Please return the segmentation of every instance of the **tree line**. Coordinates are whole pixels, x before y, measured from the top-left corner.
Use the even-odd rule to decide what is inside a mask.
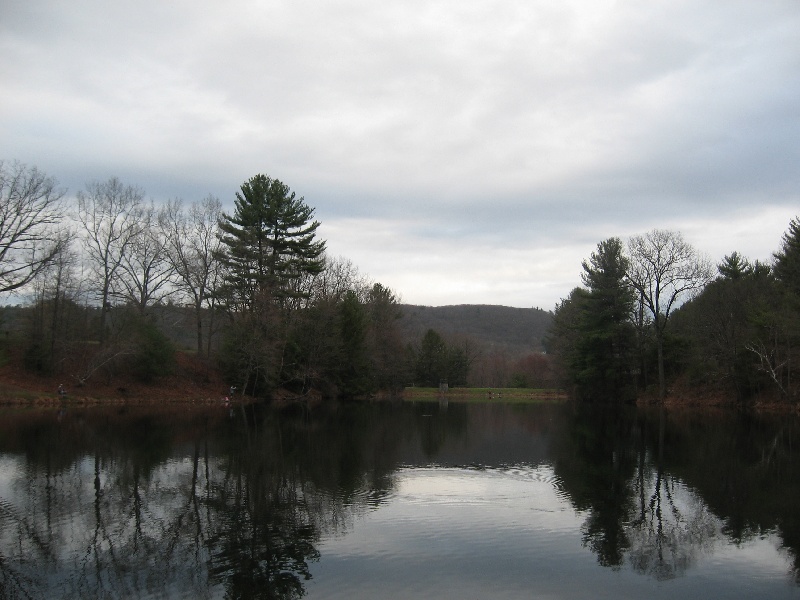
[[[312,207],[281,181],[259,173],[240,186],[231,215],[223,211],[221,201],[212,195],[188,204],[178,197],[158,206],[140,188],[113,178],[89,183],[71,202],[54,179],[32,166],[0,162],[0,294],[26,293],[30,299],[22,342],[26,366],[37,371],[66,374],[77,385],[130,370],[145,381],[170,371],[175,351],[158,320],[172,307],[191,311],[195,353],[207,361],[217,361],[230,383],[241,392],[261,396],[281,386],[301,395],[315,389],[324,395],[357,396],[403,387],[407,355],[396,326],[400,313],[396,293],[362,275],[348,259],[328,257]]]
[[[165,332],[170,310],[191,311],[195,353],[221,367],[230,384],[244,394],[267,395],[278,386],[303,395],[313,390],[325,396],[365,396],[380,390],[397,391],[407,384],[549,385],[555,361],[562,381],[580,398],[628,401],[649,389],[663,399],[676,379],[733,393],[742,401],[768,392],[790,400],[799,394],[795,373],[800,322],[800,223],[793,219],[771,264],[752,262],[734,251],[715,268],[675,231],[654,230],[623,242],[617,237],[602,241],[582,266],[582,283],[557,305],[547,343],[548,355],[532,354],[512,366],[503,356],[485,356],[470,338],[446,340],[432,329],[415,345],[406,345],[398,328],[400,306],[395,292],[363,276],[348,259],[328,257],[312,207],[280,181],[260,173],[241,184],[230,215],[215,196],[187,203],[177,197],[157,206],[142,189],[114,178],[89,183],[70,200],[52,177],[24,164],[0,162],[0,294],[26,293],[30,299],[21,341],[26,366],[38,372],[64,374],[76,385],[127,371],[146,381],[171,371],[175,349]]]
[[[680,232],[657,229],[623,242],[618,237],[601,241],[590,257],[582,262],[582,284],[557,304],[547,347],[556,358],[561,379],[578,398],[590,401],[629,402],[648,390],[662,401],[669,392],[669,386],[678,383],[731,395],[741,402],[756,398],[775,397],[788,401],[796,400],[800,391],[796,375],[800,326],[800,219],[792,219],[770,264],[749,260],[734,250],[715,267],[684,239]]]

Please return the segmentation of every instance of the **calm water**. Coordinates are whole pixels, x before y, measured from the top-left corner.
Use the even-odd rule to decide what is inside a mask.
[[[559,405],[468,405],[452,402],[336,407],[308,413],[280,413],[261,408],[180,407],[169,410],[137,408],[7,410],[0,413],[0,597],[7,598],[578,598],[800,598],[800,425],[796,418],[717,413],[600,410]]]

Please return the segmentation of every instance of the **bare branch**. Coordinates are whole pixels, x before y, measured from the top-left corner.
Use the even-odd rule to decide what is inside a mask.
[[[142,205],[144,192],[135,186],[124,185],[119,179],[113,177],[104,183],[94,182],[87,185],[87,191],[78,193],[78,218],[84,229],[84,246],[91,266],[98,299],[101,304],[101,343],[105,338],[105,316],[114,287],[119,285],[118,276],[122,264],[130,252],[130,247],[142,229]]]
[[[67,237],[61,233],[60,224],[64,214],[62,200],[65,192],[57,188],[57,182],[34,167],[29,167],[16,162],[8,165],[0,161],[0,292],[14,291],[28,284],[48,267],[65,246]]]
[[[663,334],[672,312],[680,303],[703,288],[713,277],[713,268],[707,260],[699,256],[693,247],[685,241],[679,232],[656,229],[644,235],[632,237],[629,241],[630,264],[627,277],[631,285],[639,294],[641,302],[653,316],[653,327],[657,341],[660,396],[664,397],[666,392],[663,359]]]
[[[752,343],[745,344],[745,348],[758,356],[760,363],[760,370],[767,373],[780,390],[783,396],[788,396],[787,392],[780,380],[779,373],[786,365],[788,361],[776,363],[774,359],[774,352],[768,351],[762,342],[758,342],[758,344]]]

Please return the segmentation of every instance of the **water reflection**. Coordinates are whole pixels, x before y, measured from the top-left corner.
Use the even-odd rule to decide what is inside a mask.
[[[534,587],[542,593],[557,593],[560,585],[588,591],[607,576],[583,563],[593,556],[598,569],[625,577],[614,584],[617,597],[641,593],[642,581],[669,582],[708,572],[745,559],[751,566],[764,558],[753,553],[758,541],[778,540],[797,578],[800,539],[797,419],[735,414],[670,413],[562,405],[470,405],[452,402],[328,407],[313,413],[276,412],[261,408],[181,407],[170,410],[135,408],[5,411],[0,422],[0,597],[297,598],[306,595],[356,597],[354,568],[366,577],[371,565],[384,565],[377,581],[388,598],[386,568],[398,576],[396,596],[452,592],[459,577],[467,594],[477,572],[499,597],[528,597]],[[771,554],[760,576],[768,580],[787,565]],[[671,588],[647,588],[651,596],[674,594]],[[800,586],[783,588],[795,598]]]
[[[798,423],[795,418],[728,413],[677,412],[667,415],[663,409],[650,411],[614,410],[580,405],[570,415],[569,435],[558,436],[554,464],[574,505],[589,514],[583,526],[584,544],[595,552],[601,565],[618,568],[628,563],[633,569],[661,580],[674,578],[691,568],[698,556],[708,552],[722,538],[735,545],[776,531],[792,559],[795,579],[800,571],[797,540],[799,520],[794,516],[799,483],[792,474],[797,468]]]

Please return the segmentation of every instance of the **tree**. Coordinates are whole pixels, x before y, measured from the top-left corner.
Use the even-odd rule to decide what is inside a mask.
[[[369,315],[369,326],[367,334],[367,345],[375,387],[393,392],[400,390],[404,384],[406,375],[404,371],[402,358],[403,352],[402,337],[398,327],[398,322],[402,315],[396,295],[388,288],[379,283],[374,283],[367,295],[367,308]]]
[[[758,361],[754,361],[754,352],[748,349],[770,347],[768,340],[773,339],[776,326],[776,313],[772,305],[777,294],[774,278],[767,267],[757,262],[752,263],[735,251],[718,265],[719,276],[705,287],[701,293],[675,311],[671,328],[676,334],[688,342],[688,351],[684,361],[693,384],[722,385],[735,392],[738,400],[743,401],[762,387],[763,377],[759,374]]]
[[[367,298],[370,282],[366,276],[362,275],[350,259],[339,257],[332,258],[324,256],[324,267],[320,273],[314,275],[311,291],[314,301],[324,301],[341,302],[348,291],[354,291],[363,302]]]
[[[584,375],[584,386],[589,388],[592,393],[607,400],[632,398],[630,371],[631,351],[634,344],[634,332],[631,320],[634,308],[634,294],[625,277],[630,263],[624,255],[622,242],[617,238],[611,238],[599,243],[589,260],[582,263],[583,270],[582,279],[589,291],[584,300],[581,326],[583,331],[582,350],[587,371]]]
[[[344,395],[350,397],[359,396],[371,390],[370,379],[370,367],[366,350],[366,339],[368,323],[368,316],[367,312],[354,291],[348,291],[339,307],[340,336],[342,347],[342,361],[339,371],[340,392]]]
[[[260,174],[244,183],[236,197],[234,215],[223,214],[220,223],[222,250],[218,256],[226,270],[223,293],[233,306],[246,309],[252,306],[253,300],[266,294],[285,306],[288,300],[305,295],[294,287],[304,275],[318,273],[323,269],[325,242],[314,239],[320,222],[312,221],[314,210],[279,180]]]
[[[356,390],[347,374],[351,372],[352,364],[346,356],[349,351],[356,351],[360,362],[363,355],[369,356],[370,350],[363,350],[363,322],[359,316],[365,309],[367,280],[349,260],[342,258],[331,259],[325,255],[323,271],[305,275],[299,283],[293,286],[295,291],[303,291],[308,297],[303,299],[303,308],[284,315],[288,350],[283,362],[287,366],[283,382],[303,393],[313,388],[326,397],[361,394],[370,391],[364,384],[370,381],[368,370],[363,363],[357,369],[361,390]]]
[[[139,227],[130,244],[130,250],[122,256],[120,267],[120,292],[123,298],[143,314],[149,305],[160,302],[175,291],[171,287],[174,268],[168,256],[165,233],[161,226],[163,221],[158,216],[152,201],[149,206],[142,207],[140,214]]]
[[[582,263],[582,280],[586,288],[577,288],[557,306],[551,336],[554,348],[562,363],[565,378],[574,385],[578,396],[592,400],[615,401],[632,399],[634,394],[631,364],[631,357],[634,341],[632,318],[634,307],[634,295],[626,276],[629,266],[628,260],[624,255],[622,242],[616,237],[598,243],[597,251]]]
[[[91,268],[98,298],[101,306],[100,317],[100,342],[105,344],[106,334],[107,314],[111,306],[110,300],[119,283],[117,279],[122,265],[130,253],[132,244],[142,229],[141,218],[144,193],[140,188],[124,184],[115,176],[104,182],[93,182],[87,185],[86,191],[78,193],[78,218],[85,230],[84,245]]]
[[[434,329],[429,329],[423,337],[419,350],[415,358],[415,375],[420,385],[431,387],[438,387],[441,381],[447,379],[447,346],[443,338]]]
[[[442,382],[446,382],[451,386],[466,385],[469,366],[465,350],[456,345],[447,343],[438,332],[430,328],[423,337],[418,350],[414,351],[411,358],[414,374],[418,384],[429,387],[438,387]]]
[[[711,280],[713,271],[708,261],[698,255],[697,251],[685,241],[679,232],[655,229],[643,235],[631,237],[628,244],[630,264],[627,276],[630,283],[638,293],[641,301],[653,318],[652,325],[656,340],[659,381],[659,397],[662,401],[666,394],[666,387],[664,365],[664,334],[672,312],[680,303],[701,289]]]
[[[466,385],[468,376],[469,368],[468,358],[464,349],[454,344],[448,344],[447,351],[447,366],[446,377],[447,383],[451,386],[461,386]]]
[[[717,266],[717,270],[722,278],[730,280],[738,280],[752,274],[754,270],[753,265],[745,258],[741,256],[738,252],[734,252],[724,257],[722,262]]]
[[[167,337],[158,328],[152,320],[137,310],[126,316],[129,321],[126,325],[126,337],[132,341],[133,353],[128,362],[128,366],[136,377],[145,382],[150,382],[160,376],[172,374],[175,364],[175,349]]]
[[[284,184],[265,175],[256,175],[241,186],[241,192],[236,194],[234,215],[222,214],[219,225],[221,236],[221,249],[216,255],[224,272],[223,281],[217,295],[227,303],[239,332],[245,336],[226,343],[225,354],[235,357],[243,386],[263,389],[287,379],[296,378],[298,365],[295,359],[300,354],[293,339],[299,319],[293,319],[293,309],[298,308],[299,302],[310,295],[310,277],[323,271],[325,242],[314,239],[320,222],[312,221],[313,211]],[[241,329],[242,321],[248,324]]]
[[[190,298],[194,308],[198,356],[204,352],[203,323],[203,311],[207,308],[211,309],[207,352],[210,356],[214,310],[216,299],[214,295],[220,275],[220,264],[216,257],[221,249],[218,225],[221,213],[221,203],[217,197],[209,196],[200,201],[192,203],[187,214],[183,209],[183,203],[181,199],[170,200],[158,217],[166,236],[167,256],[177,277],[179,289]]]
[[[78,305],[77,300],[80,293],[80,278],[76,270],[78,258],[67,238],[64,246],[49,265],[33,283],[33,302],[31,308],[30,330],[25,335],[28,346],[25,354],[27,366],[40,371],[60,371],[66,358],[70,355],[69,348],[72,342],[84,335],[87,328],[86,311]]]
[[[794,366],[800,358],[796,349],[800,344],[800,219],[794,218],[790,222],[788,231],[783,234],[779,251],[774,254],[773,273],[778,284],[780,308],[776,312],[774,336],[770,344],[751,345],[750,349],[758,354],[763,370],[767,372],[785,395],[794,395]]]
[[[68,236],[62,234],[59,225],[63,219],[62,190],[57,189],[57,182],[34,167],[29,167],[16,162],[10,165],[0,161],[0,292],[10,292],[25,286],[50,265],[66,246]]]
[[[577,384],[575,374],[580,367],[580,359],[578,351],[579,341],[581,336],[580,329],[581,316],[585,302],[586,290],[579,287],[574,287],[566,298],[560,300],[556,305],[552,322],[545,339],[545,344],[547,352],[557,357],[556,365],[557,375],[560,379],[573,385]]]
[[[800,219],[794,218],[790,222],[788,231],[783,234],[781,242],[781,249],[774,254],[774,266],[773,271],[776,279],[797,297],[800,298]]]

